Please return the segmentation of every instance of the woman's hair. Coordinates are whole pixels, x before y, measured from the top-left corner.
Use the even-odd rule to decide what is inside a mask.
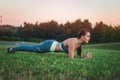
[[[83,36],[87,33],[85,32],[90,32],[90,30],[88,29],[84,29],[86,28],[82,29],[78,32],[78,38],[77,36],[78,39],[82,37],[80,36]],[[82,57],[82,51],[81,44],[80,46],[77,50],[77,52],[78,56]]]
[[[82,57],[82,51],[81,44],[80,46],[77,50],[77,55],[80,57]]]
[[[78,39],[82,37],[80,36],[83,36],[87,33],[85,32],[90,32],[90,30],[88,29],[82,28],[84,29],[81,29],[78,33],[78,38],[77,36]]]

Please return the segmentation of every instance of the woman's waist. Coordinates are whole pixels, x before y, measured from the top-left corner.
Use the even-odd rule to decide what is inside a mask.
[[[50,51],[54,51],[58,52],[62,51],[68,53],[68,49],[67,48],[62,41],[62,43],[60,43],[56,41],[52,41],[51,48],[50,46]]]
[[[64,43],[57,43],[55,50],[56,51],[62,51],[68,53],[68,49],[65,47]]]
[[[60,47],[60,43],[57,43],[55,49],[55,51],[59,52],[62,51]]]

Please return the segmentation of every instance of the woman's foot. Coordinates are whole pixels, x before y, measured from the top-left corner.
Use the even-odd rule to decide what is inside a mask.
[[[16,52],[12,50],[14,49],[10,47],[10,48],[7,49],[7,52],[10,53],[14,53]]]

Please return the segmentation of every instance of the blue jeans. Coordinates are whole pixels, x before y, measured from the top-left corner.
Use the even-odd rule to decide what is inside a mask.
[[[55,40],[46,40],[36,45],[26,45],[15,47],[14,46],[13,51],[27,51],[40,53],[49,52],[52,44]]]

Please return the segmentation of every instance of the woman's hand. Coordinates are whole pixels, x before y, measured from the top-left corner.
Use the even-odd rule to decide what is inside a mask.
[[[92,58],[92,54],[89,52],[87,52],[86,57],[87,59],[91,59]]]

